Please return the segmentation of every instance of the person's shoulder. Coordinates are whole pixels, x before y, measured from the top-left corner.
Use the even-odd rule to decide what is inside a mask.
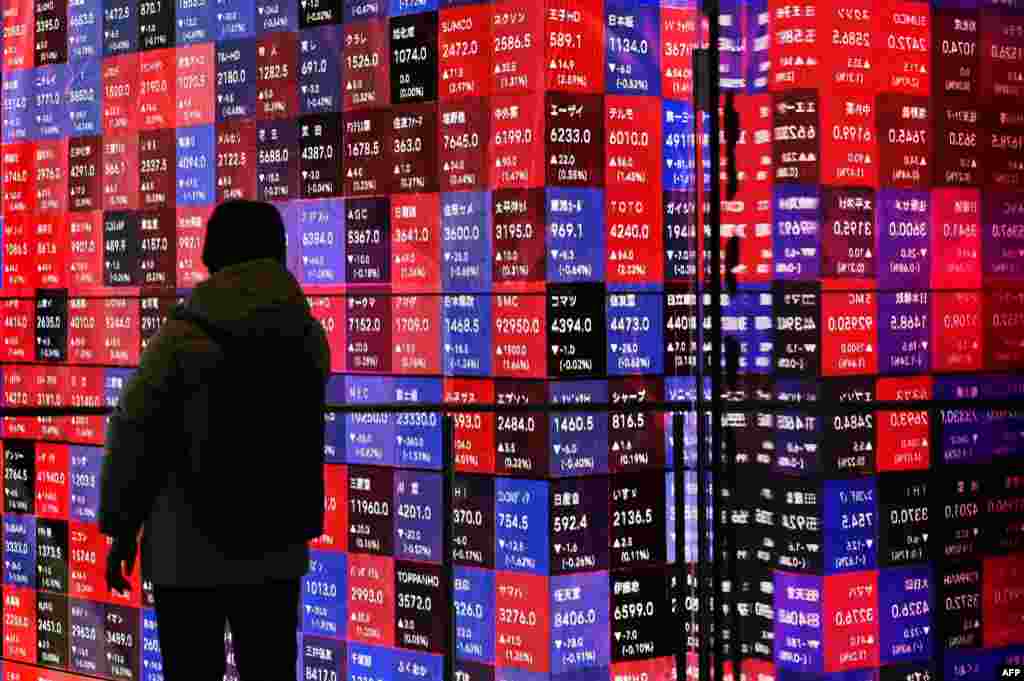
[[[153,340],[157,341],[165,347],[183,348],[200,344],[204,345],[210,342],[201,329],[191,318],[183,304],[178,304],[170,311],[159,332]]]

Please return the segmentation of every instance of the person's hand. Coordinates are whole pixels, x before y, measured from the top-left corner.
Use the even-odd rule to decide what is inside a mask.
[[[134,537],[128,539],[120,538],[114,539],[107,558],[106,571],[106,581],[109,590],[125,594],[130,591],[131,586],[127,578],[133,571],[137,553],[137,543]]]

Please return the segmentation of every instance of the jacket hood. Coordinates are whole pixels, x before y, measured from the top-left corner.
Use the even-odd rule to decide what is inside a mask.
[[[291,335],[304,333],[312,319],[308,302],[295,277],[274,259],[258,259],[226,267],[195,287],[185,306],[190,313],[205,320],[212,325],[234,336],[250,335],[262,329],[272,327]]]

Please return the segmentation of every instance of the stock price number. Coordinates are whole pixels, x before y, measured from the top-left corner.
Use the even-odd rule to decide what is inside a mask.
[[[642,430],[646,425],[646,414],[639,412],[634,413],[613,413],[611,416],[611,425],[614,430]]]
[[[582,239],[584,235],[583,223],[564,222],[553,222],[550,226],[550,234],[552,238],[565,239]]]
[[[106,641],[108,645],[130,648],[134,645],[134,638],[131,633],[107,630],[105,634]]]
[[[541,330],[541,321],[537,318],[511,317],[500,317],[494,321],[496,329],[499,333],[506,335],[520,335],[522,336],[539,334]]]
[[[247,78],[247,70],[244,68],[237,68],[235,69],[225,70],[217,73],[217,86],[221,87],[246,84]]]
[[[908,315],[900,314],[890,316],[890,329],[893,331],[902,331],[923,330],[927,328],[927,317],[924,315]]]
[[[422,139],[418,137],[408,138],[395,139],[393,145],[393,152],[396,154],[420,153],[423,149],[423,144]]]
[[[266,164],[275,163],[287,163],[289,160],[289,150],[283,147],[281,148],[260,148],[258,154],[258,162]]]
[[[290,74],[288,64],[284,63],[277,63],[273,64],[259,65],[258,70],[259,78],[265,80],[282,80],[288,78]]]
[[[363,70],[376,68],[379,64],[379,55],[376,52],[368,54],[360,54],[350,55],[346,57],[346,65],[348,70]]]
[[[553,519],[553,524],[552,529],[554,533],[572,532],[584,530],[589,527],[588,514],[581,514],[579,515],[556,515]]]
[[[554,627],[559,628],[569,626],[590,626],[595,624],[597,620],[597,616],[596,609],[592,608],[586,610],[573,610],[562,612],[555,612]]]
[[[534,227],[532,223],[512,223],[510,224],[499,224],[495,226],[495,238],[499,240],[516,240],[523,241],[533,238],[534,234]]]
[[[52,31],[56,31],[60,29],[61,25],[60,19],[56,17],[45,17],[43,18],[37,18],[36,23],[36,30],[37,34]]]
[[[930,608],[927,600],[919,600],[903,603],[894,603],[890,609],[890,615],[893,620],[909,617],[920,617],[930,614]]]
[[[843,514],[841,520],[841,526],[843,530],[858,529],[865,529],[873,527],[873,515],[864,511],[859,513]]]
[[[409,427],[437,427],[439,422],[437,413],[416,412],[414,413],[401,413],[396,415],[396,425],[400,427],[404,426]],[[424,319],[423,330],[428,330],[430,327],[428,319]],[[416,329],[408,329],[411,330],[417,330],[421,327],[417,325]]]
[[[468,40],[466,41],[457,41],[443,45],[442,50],[442,59],[455,58],[464,58],[477,55],[480,51],[480,43],[476,40]]]
[[[323,74],[327,73],[328,63],[326,57],[319,60],[314,59],[312,60],[304,61],[301,66],[300,73],[304,76]]]
[[[832,129],[832,137],[834,141],[853,142],[870,143],[873,138],[872,130],[868,127],[856,125],[834,125]]]
[[[119,7],[113,7],[105,9],[105,20],[109,23],[121,21],[125,21],[131,17],[131,10],[130,6],[121,6]]]
[[[654,516],[653,509],[649,508],[645,509],[631,509],[614,511],[613,516],[613,527],[632,527],[648,525],[654,523]]]
[[[513,128],[515,129],[498,130],[495,134],[494,142],[495,146],[512,145],[512,144],[521,145],[528,145],[533,143],[533,132],[531,128]]]
[[[838,29],[833,29],[832,36],[832,44],[847,47],[854,47],[871,48],[871,39],[870,32],[864,31],[841,31]]]
[[[579,334],[592,332],[593,328],[593,319],[589,317],[577,318],[561,317],[553,319],[550,328],[550,332],[564,334],[575,333]]]
[[[648,40],[619,36],[609,36],[608,41],[608,45],[611,51],[617,53],[628,54],[647,55],[650,49]]]
[[[549,142],[553,143],[570,144],[590,144],[592,140],[592,131],[587,128],[579,128],[553,127],[549,134]]]
[[[91,641],[96,641],[97,637],[97,632],[96,627],[77,624],[72,624],[71,633],[71,637],[75,639]]]
[[[1017,152],[1024,149],[1024,136],[1015,135],[997,134],[993,133],[991,136],[991,145],[993,149]]]
[[[309,161],[332,160],[334,157],[334,149],[332,145],[326,144],[320,145],[304,146],[301,153],[302,160]]]
[[[835,613],[833,620],[834,626],[839,627],[866,624],[870,624],[874,622],[874,608],[852,608],[847,610],[840,610]]]
[[[396,229],[394,233],[394,241],[401,244],[412,243],[426,243],[430,241],[431,235],[431,230],[425,226],[421,228]]]
[[[459,413],[454,416],[454,427],[473,430],[479,430],[483,425],[483,419],[481,414],[477,413]]]
[[[653,617],[655,613],[655,606],[653,601],[647,601],[640,603],[627,603],[616,606],[612,615],[616,621]]]
[[[507,35],[494,36],[494,52],[497,53],[531,48],[533,44],[532,34],[527,33],[523,34]]]
[[[608,145],[627,146],[638,148],[644,148],[650,145],[650,138],[649,133],[645,131],[625,130],[611,130],[608,136]]]
[[[620,317],[614,317],[610,320],[609,325],[610,329],[614,331],[629,333],[648,332],[651,328],[651,321],[649,317],[631,316],[624,316]]]
[[[925,522],[928,521],[928,507],[917,507],[915,508],[902,508],[890,510],[890,525],[900,525]]]
[[[380,333],[383,328],[383,323],[380,317],[354,316],[348,317],[348,330],[351,332],[366,334],[371,334]]]
[[[425,596],[418,594],[399,593],[397,597],[397,603],[399,608],[424,612],[430,612],[432,608],[432,598],[429,596]],[[460,604],[456,602],[457,607]]]
[[[498,622],[502,624],[526,626],[535,627],[538,620],[536,612],[532,610],[526,611],[516,608],[498,608]]]
[[[328,247],[334,245],[334,233],[330,231],[314,231],[310,232],[303,232],[301,240],[304,247]]]
[[[247,152],[242,151],[236,152],[219,152],[217,159],[218,168],[238,168],[246,166],[248,163]]]
[[[381,149],[381,144],[379,140],[350,142],[346,144],[347,152],[349,156],[353,158],[366,157],[371,157],[380,155]]]
[[[481,236],[481,231],[479,225],[458,225],[450,226],[446,225],[443,230],[444,240],[448,241],[463,240],[479,240]]]
[[[559,32],[551,32],[549,35],[549,47],[557,49],[581,49],[583,45],[583,37],[581,33]]]
[[[890,129],[888,132],[888,139],[890,144],[926,144],[927,140],[927,130],[915,129],[912,130],[900,128],[901,129]]]
[[[401,48],[393,50],[393,62],[400,65],[412,63],[425,62],[428,56],[428,48],[424,46],[419,47]]]
[[[557,433],[581,433],[594,431],[595,425],[595,420],[593,415],[574,415],[570,416],[552,416],[554,426]]]
[[[351,597],[353,601],[367,603],[377,605],[383,605],[384,601],[384,591],[381,589],[373,589],[365,587],[351,587]]]
[[[445,318],[445,324],[448,332],[462,334],[478,334],[481,328],[479,318]],[[457,416],[465,416],[461,414]]]
[[[443,146],[445,151],[453,151],[475,149],[480,147],[480,138],[478,133],[464,133],[457,135],[443,135]]]
[[[373,245],[380,244],[382,239],[382,234],[380,229],[349,229],[347,233],[347,242],[349,246],[358,245]]]
[[[310,596],[329,598],[337,598],[337,585],[335,584],[319,580],[310,580],[306,582],[306,591]]]
[[[500,512],[496,514],[498,528],[513,529],[523,531],[528,531],[529,527],[529,520],[527,514],[517,514]]]
[[[366,515],[387,516],[390,511],[390,506],[388,502],[383,500],[373,500],[359,498],[349,500],[353,512]]]
[[[958,147],[966,147],[973,148],[977,146],[977,134],[973,132],[957,131],[952,131],[947,134],[947,141],[949,146]]]
[[[413,520],[419,520],[428,521],[432,519],[432,510],[429,505],[413,504],[406,504],[399,504],[397,512],[398,516],[404,519]]]
[[[484,515],[482,511],[473,509],[457,508],[452,510],[452,523],[458,525],[464,525],[476,527],[483,527],[484,523]]]

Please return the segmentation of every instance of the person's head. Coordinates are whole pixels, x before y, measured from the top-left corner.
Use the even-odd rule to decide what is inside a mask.
[[[276,260],[284,266],[286,262],[286,247],[284,223],[276,207],[269,203],[245,200],[230,200],[217,206],[208,220],[201,261],[210,273],[214,274],[223,268],[252,260],[268,258]]]

